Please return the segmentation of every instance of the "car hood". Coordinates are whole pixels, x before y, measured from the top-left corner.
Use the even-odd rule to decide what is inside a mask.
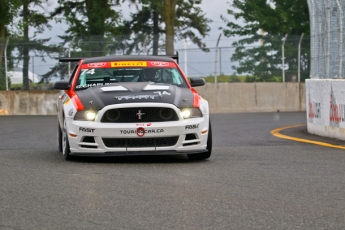
[[[191,90],[192,89],[179,87],[174,85],[145,82],[134,82],[129,83],[119,83],[101,86],[91,87],[87,89],[75,91],[84,106],[85,109],[90,109],[99,110],[108,105],[127,103],[165,103],[172,104],[178,107],[193,107],[193,94]]]

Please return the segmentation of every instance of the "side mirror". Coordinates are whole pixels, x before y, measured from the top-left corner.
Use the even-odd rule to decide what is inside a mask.
[[[204,78],[196,77],[192,77],[194,78],[190,78],[190,83],[192,87],[203,86],[205,85],[205,80]]]
[[[54,87],[52,88],[56,89],[63,90],[68,90],[70,89],[69,82],[67,81],[58,81],[54,83]]]

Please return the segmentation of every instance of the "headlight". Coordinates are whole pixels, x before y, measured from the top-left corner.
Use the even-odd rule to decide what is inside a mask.
[[[198,117],[202,117],[202,114],[199,108],[184,108],[179,110],[181,110],[181,116],[185,119],[193,118]]]
[[[86,120],[93,121],[95,119],[96,115],[97,114],[93,111],[87,111],[86,113],[85,111],[85,116]]]
[[[97,113],[97,112],[92,110],[89,110],[85,111],[78,111],[75,116],[74,119],[75,120],[94,121],[96,117]]]

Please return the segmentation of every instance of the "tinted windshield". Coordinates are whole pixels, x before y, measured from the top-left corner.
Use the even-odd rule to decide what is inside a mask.
[[[138,68],[134,67],[126,67],[122,68],[116,67],[117,68],[109,67],[100,68],[97,66],[96,68],[92,68],[92,66],[84,64],[79,74],[77,82],[76,89],[85,89],[90,87],[106,85],[123,82],[152,82],[164,84],[171,84],[176,85],[182,87],[188,87],[183,77],[180,72],[176,67],[172,68],[168,67],[142,67]]]

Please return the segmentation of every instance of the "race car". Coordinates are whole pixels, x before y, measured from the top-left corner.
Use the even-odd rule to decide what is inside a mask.
[[[123,156],[146,155],[167,155],[186,154],[190,160],[202,160],[210,157],[212,150],[212,135],[208,102],[198,94],[194,87],[203,86],[206,81],[202,78],[187,78],[178,64],[178,55],[170,56],[155,56],[132,55],[128,56],[110,56],[87,58],[60,58],[59,62],[78,62],[68,80],[55,82],[54,88],[60,90],[57,102],[57,144],[65,159],[69,160],[74,156]]]

